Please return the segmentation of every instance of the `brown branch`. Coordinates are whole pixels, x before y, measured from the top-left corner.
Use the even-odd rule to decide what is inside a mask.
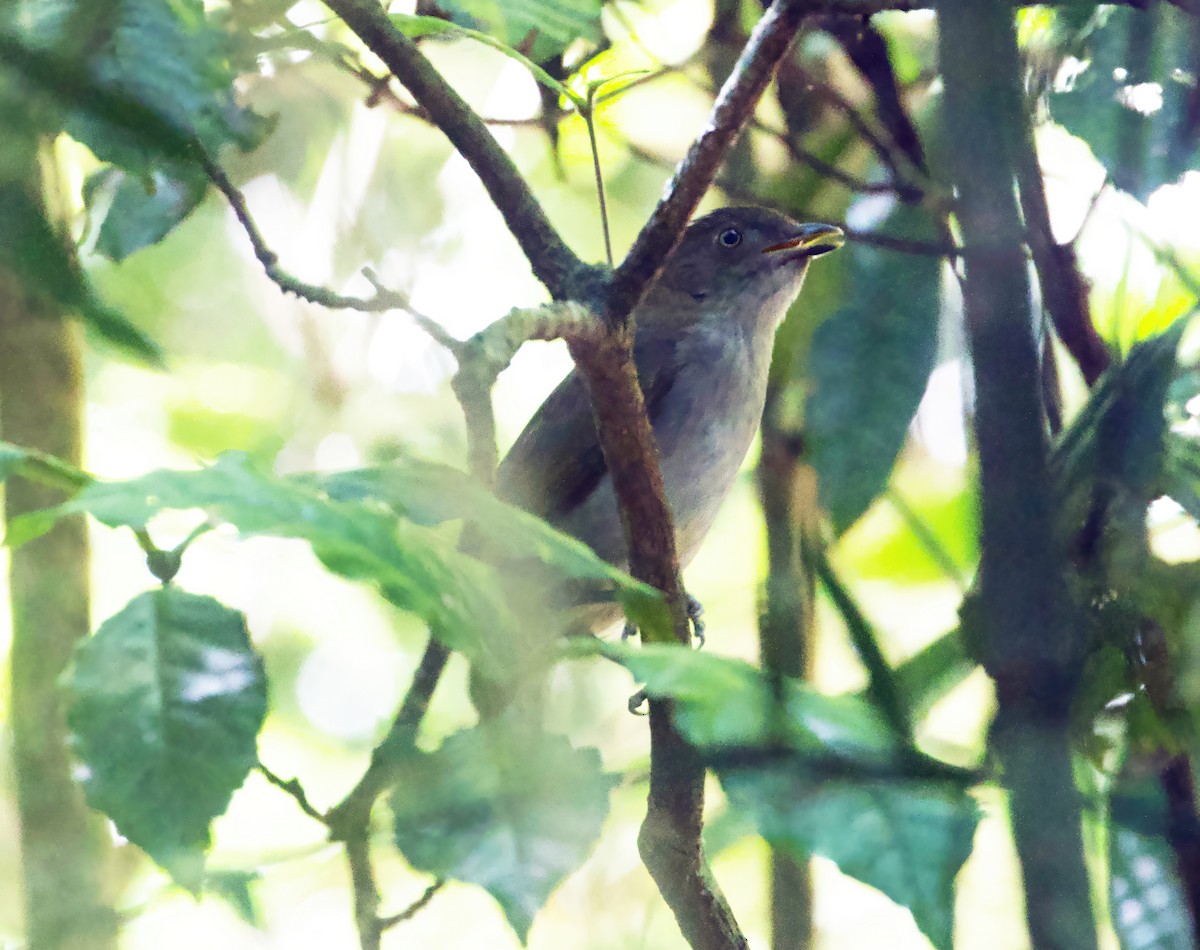
[[[888,136],[886,143],[876,143],[876,152],[889,167],[902,199],[909,202],[920,202],[925,191],[922,182],[913,179],[927,179],[927,169],[924,152],[915,126],[903,102],[898,81],[891,63],[886,38],[865,19],[840,16],[831,18],[825,27],[837,40],[874,94],[876,114]]]
[[[610,330],[604,337],[568,340],[570,350],[589,391],[598,434],[612,481],[628,549],[631,574],[662,591],[672,615],[675,638],[684,645],[689,642],[687,607],[680,574],[673,521],[664,493],[656,448],[632,356],[632,327],[628,318],[679,239],[682,230],[756,106],[809,7],[795,0],[775,0],[758,24],[716,100],[706,130],[696,139],[631,251],[615,273],[605,312]],[[748,946],[728,905],[708,870],[701,843],[705,770],[699,758],[674,727],[672,705],[667,701],[650,701],[651,772],[647,814],[639,835],[639,853],[690,946],[699,950],[741,948]]]
[[[595,295],[596,270],[583,264],[558,235],[512,161],[471,107],[450,87],[414,43],[396,28],[383,8],[374,0],[326,0],[326,5],[343,20],[358,37],[389,68],[475,171],[532,267],[534,273],[556,299],[586,299]]]
[[[1031,122],[1026,118],[1021,138],[1015,145],[1017,173],[1022,210],[1043,300],[1059,337],[1079,367],[1090,388],[1111,363],[1111,355],[1091,320],[1088,285],[1079,267],[1073,244],[1057,244],[1052,233],[1043,177],[1037,155]]]
[[[794,37],[804,16],[812,11],[814,4],[807,0],[774,0],[754,29],[734,69],[716,99],[706,128],[692,145],[654,211],[614,275],[612,289],[607,299],[606,316],[612,322],[623,322],[642,297],[681,237],[683,228],[713,180],[727,152],[741,132]]]
[[[588,387],[601,443],[613,482],[629,550],[631,574],[663,590],[671,611],[677,640],[688,643],[688,622],[671,514],[665,499],[654,440],[638,383],[628,335],[619,325],[604,340],[568,343]],[[747,947],[729,906],[709,875],[701,846],[704,768],[695,753],[674,728],[670,702],[650,701],[651,771],[647,814],[639,836],[639,852],[690,946],[699,950]]]

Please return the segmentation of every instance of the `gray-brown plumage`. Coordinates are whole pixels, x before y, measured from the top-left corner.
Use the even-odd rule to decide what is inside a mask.
[[[777,212],[759,208],[726,208],[692,222],[651,291],[636,310],[635,361],[659,451],[666,495],[674,516],[681,562],[687,564],[699,548],[734,480],[755,433],[762,412],[775,330],[798,294],[810,259],[842,245],[842,231],[826,224],[799,224]],[[581,378],[573,371],[544,402],[500,465],[497,493],[590,545],[602,557],[619,566],[626,566],[625,543],[613,493]]]

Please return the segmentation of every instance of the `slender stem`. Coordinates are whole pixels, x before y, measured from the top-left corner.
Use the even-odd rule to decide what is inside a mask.
[[[765,603],[759,621],[760,660],[764,669],[789,677],[806,678],[811,674],[814,634],[815,580],[799,549],[799,535],[820,525],[815,473],[802,460],[803,443],[799,436],[782,428],[778,420],[781,387],[769,386],[762,432],[762,452],[757,471],[759,493],[767,537],[767,574],[764,585]],[[813,884],[810,863],[773,846],[769,861],[772,950],[807,950],[813,943]],[[787,379],[791,367],[784,367],[780,375]]]
[[[610,269],[614,265],[605,190],[595,129],[595,100],[593,95],[589,101],[589,108],[582,113],[588,133],[594,172],[607,262]]]
[[[368,769],[352,790],[326,817],[332,839],[347,841],[366,829],[374,803],[395,780],[397,772],[397,760],[411,745],[416,729],[425,714],[449,657],[449,651],[436,636],[431,636],[401,706],[386,736],[373,752]]]
[[[920,544],[942,571],[946,578],[952,581],[965,593],[969,585],[969,581],[952,556],[925,520],[915,511],[904,497],[893,487],[889,487],[885,493],[888,501]]]

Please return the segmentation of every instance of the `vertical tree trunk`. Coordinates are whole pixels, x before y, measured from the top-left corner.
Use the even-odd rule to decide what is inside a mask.
[[[1098,945],[1083,852],[1080,797],[1074,782],[1068,716],[1082,658],[1081,627],[1066,594],[1067,557],[1053,530],[1053,507],[1028,269],[1014,180],[1023,127],[1023,104],[1012,6],[1004,0],[938,0],[939,50],[945,85],[944,108],[948,164],[958,195],[956,212],[966,247],[964,305],[976,384],[976,430],[981,469],[982,547],[979,602],[978,656],[996,685],[998,707],[991,743],[1010,799],[1013,834],[1023,875],[1030,935],[1037,950],[1086,950]]]
[[[13,636],[10,679],[11,717],[28,943],[31,950],[102,950],[115,945],[115,916],[102,897],[107,832],[101,820],[87,808],[73,776],[58,680],[76,644],[89,630],[88,550],[85,523],[79,517],[63,520],[47,535],[11,552],[10,582]],[[0,266],[0,434],[5,440],[51,453],[73,463],[80,463],[83,399],[78,325]],[[5,521],[63,500],[55,491],[16,478],[5,485]],[[43,180],[31,155],[29,175],[22,185],[42,202]]]

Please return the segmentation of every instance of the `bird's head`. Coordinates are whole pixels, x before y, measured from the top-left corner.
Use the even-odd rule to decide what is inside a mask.
[[[734,319],[751,329],[774,329],[799,291],[810,260],[843,246],[845,234],[836,226],[818,223],[801,224],[774,210],[751,207],[722,208],[693,221],[665,264],[655,291],[648,298],[652,310],[667,313],[671,323]]]

